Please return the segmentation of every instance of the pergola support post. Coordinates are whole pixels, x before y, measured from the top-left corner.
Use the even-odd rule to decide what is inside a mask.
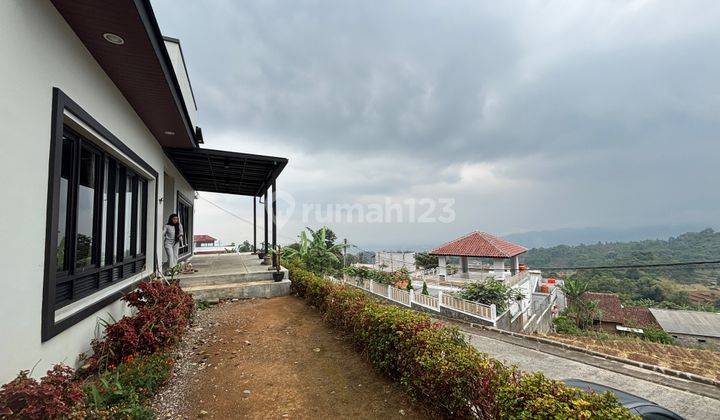
[[[276,181],[274,180],[272,184],[272,248],[273,252],[277,250],[277,202]],[[273,266],[277,268],[279,265],[278,255],[274,253],[273,256]]]
[[[269,191],[265,190],[264,195],[264,232],[263,255],[263,264],[268,264],[268,227],[269,229],[268,222],[268,192]]]
[[[253,249],[253,254],[257,254],[257,211],[256,207],[257,201],[257,197],[253,196]]]

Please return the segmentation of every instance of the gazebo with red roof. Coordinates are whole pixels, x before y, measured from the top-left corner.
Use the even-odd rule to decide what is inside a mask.
[[[469,269],[468,258],[489,258],[493,260],[493,264],[492,268],[495,273],[495,277],[504,278],[505,272],[505,262],[510,259],[510,270],[513,275],[519,270],[519,261],[518,256],[528,250],[524,247],[494,236],[485,232],[476,231],[459,238],[430,251],[430,255],[438,256],[439,263],[438,270],[438,274],[444,277],[447,273],[446,266],[446,261],[448,256],[453,256],[460,257],[462,273],[469,274]]]
[[[200,235],[194,235],[193,238],[193,243],[194,241],[196,247],[207,246],[214,246],[217,239],[209,235],[206,235],[202,234]]]

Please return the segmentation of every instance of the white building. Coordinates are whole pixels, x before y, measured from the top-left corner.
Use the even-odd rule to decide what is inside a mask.
[[[413,272],[416,270],[415,261],[415,256],[414,252],[395,252],[381,251],[375,253],[375,269],[385,271],[393,272],[404,268],[409,272]]]
[[[10,380],[20,370],[35,367],[34,374],[39,376],[58,361],[73,365],[99,331],[99,320],[119,319],[129,310],[118,298],[162,265],[161,227],[171,213],[179,213],[187,238],[192,238],[195,190],[201,190],[253,196],[265,195],[288,160],[284,159],[201,149],[202,135],[197,125],[197,110],[179,41],[162,37],[148,0],[81,2],[69,0],[36,1],[7,0],[0,2],[0,103],[3,134],[0,170],[2,203],[0,216],[1,257],[0,332],[0,384]],[[192,240],[180,253],[185,256],[192,254]]]

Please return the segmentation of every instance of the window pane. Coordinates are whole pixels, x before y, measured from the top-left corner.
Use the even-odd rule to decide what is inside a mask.
[[[142,217],[140,218],[141,224],[142,239],[140,251],[144,255],[146,253],[147,235],[147,226],[148,192],[148,182],[143,180],[142,185],[142,203],[141,208],[143,209],[142,213]]]
[[[106,248],[107,226],[108,205],[109,191],[109,159],[103,159],[103,181],[102,204],[100,239],[100,265],[102,266],[106,264]]]
[[[131,256],[132,224],[133,189],[134,175],[128,172],[126,179],[125,196],[124,233],[124,250],[123,254],[126,258]]]
[[[81,268],[86,267],[92,264],[93,256],[93,228],[96,181],[96,154],[89,150],[83,147],[80,154],[79,176],[78,181],[77,204],[77,221],[76,252],[76,268]]]
[[[137,212],[136,235],[136,253],[138,254],[142,253],[142,248],[141,244],[144,240],[142,233],[142,220],[144,219],[143,200],[143,187],[144,181],[139,179],[138,181],[137,196]]]
[[[62,147],[61,170],[59,196],[59,214],[57,232],[57,248],[56,253],[57,271],[63,271],[67,270],[66,252],[66,234],[68,214],[69,185],[71,184],[73,165],[73,145],[72,140],[63,137]]]
[[[113,247],[115,255],[115,262],[117,262],[120,258],[121,253],[119,251],[119,238],[121,237],[119,233],[120,226],[119,225],[119,214],[120,196],[121,192],[120,190],[122,183],[120,182],[122,173],[120,167],[119,163],[114,170],[115,174],[114,193],[113,237]]]

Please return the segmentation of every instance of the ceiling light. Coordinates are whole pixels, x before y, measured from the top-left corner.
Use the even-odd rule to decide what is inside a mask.
[[[175,132],[173,131],[164,131],[165,136],[166,135],[170,135],[169,136],[175,135]]]
[[[122,37],[116,34],[107,32],[109,33],[103,33],[103,38],[110,43],[117,45],[123,45],[125,41]]]

